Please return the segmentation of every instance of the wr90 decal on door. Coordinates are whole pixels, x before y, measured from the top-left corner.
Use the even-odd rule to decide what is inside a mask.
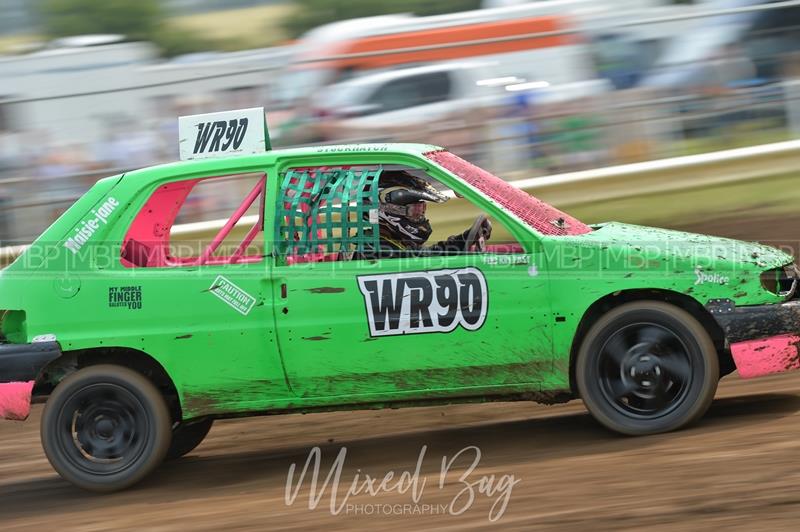
[[[486,318],[488,303],[488,293],[486,281],[481,270],[470,268],[359,276],[358,285],[365,302],[371,337],[436,332],[450,332],[460,326],[467,330],[476,330],[482,326]]]

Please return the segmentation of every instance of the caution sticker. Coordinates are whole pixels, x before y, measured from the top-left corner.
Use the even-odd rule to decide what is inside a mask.
[[[220,274],[212,284],[209,291],[230,306],[243,315],[247,315],[255,305],[256,299],[238,286]]]

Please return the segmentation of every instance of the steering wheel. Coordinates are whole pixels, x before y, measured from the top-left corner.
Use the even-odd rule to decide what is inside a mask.
[[[465,239],[464,248],[466,252],[476,252],[481,253],[485,251],[486,241],[490,238],[491,232],[491,225],[486,215],[481,214],[475,220],[469,230]]]

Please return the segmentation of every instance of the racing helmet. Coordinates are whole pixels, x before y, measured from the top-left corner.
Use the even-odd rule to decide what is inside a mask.
[[[432,233],[432,228],[429,220],[425,217],[427,202],[444,203],[448,198],[422,179],[404,171],[388,171],[381,175],[380,186],[380,202],[378,212],[378,221],[381,237],[395,242],[407,248],[418,249],[424,245]]]

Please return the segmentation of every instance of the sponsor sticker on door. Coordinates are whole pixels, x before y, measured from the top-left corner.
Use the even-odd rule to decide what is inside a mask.
[[[488,290],[484,274],[476,268],[469,268],[411,272],[398,274],[364,275],[358,277],[358,284],[365,303],[371,337],[435,332],[448,333],[459,327],[471,331],[479,329],[485,321],[488,308]]]
[[[247,315],[255,305],[256,299],[238,286],[220,274],[212,284],[209,291],[230,306],[243,315]]]

